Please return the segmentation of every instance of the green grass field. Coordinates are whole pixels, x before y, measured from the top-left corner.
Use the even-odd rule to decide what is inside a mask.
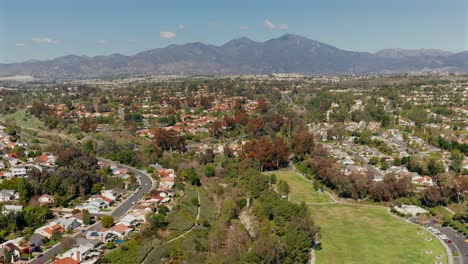
[[[196,252],[196,245],[206,248],[208,247],[209,243],[205,236],[205,231],[192,230],[190,233],[185,234],[183,238],[178,239],[170,243],[156,247],[146,258],[145,263],[161,263],[161,258],[169,254],[177,254],[181,252]],[[213,223],[215,206],[208,191],[203,188],[198,188],[200,195],[200,202],[201,206],[200,217],[200,223],[207,219],[212,225]],[[187,190],[186,195],[181,202],[181,206],[190,207],[194,205],[190,204],[185,203],[194,197],[196,197],[196,188],[191,188]],[[197,258],[196,254],[187,254],[189,255],[185,261],[189,261],[186,263],[204,263],[199,259]],[[174,213],[172,220],[176,222],[181,221],[185,223],[185,217]]]
[[[0,116],[0,120],[4,121],[8,120],[12,120],[16,122],[17,125],[23,127],[33,129],[38,129],[41,127],[43,127],[43,123],[38,119],[36,117],[27,115],[26,110],[21,110],[14,113],[7,115]]]
[[[178,205],[178,209],[174,208],[167,216],[167,220],[169,223],[167,229],[171,231],[171,237],[174,237],[187,230],[191,228],[194,224],[196,218],[197,212],[197,206],[192,203],[192,199],[197,199],[197,192],[196,188],[191,187],[187,187],[185,191],[185,195],[181,199]]]
[[[446,253],[442,244],[421,227],[406,223],[388,214],[386,208],[355,205],[337,204],[308,204],[315,222],[320,226],[322,235],[322,250],[316,250],[316,263],[416,263],[435,263],[437,255],[444,255],[442,262],[447,263]],[[302,201],[311,202],[317,202],[317,192],[313,191],[313,184],[302,179],[298,173],[292,172],[287,173],[279,172],[274,172],[278,177],[287,181],[291,189],[290,197],[292,201],[298,202]],[[425,241],[429,237],[433,237],[432,241]],[[426,251],[433,251],[428,255]]]
[[[331,202],[330,198],[327,194],[315,191],[312,184],[303,178],[299,176],[297,172],[291,171],[275,171],[267,174],[275,174],[277,178],[277,181],[282,180],[287,181],[290,187],[290,199],[291,201],[299,203],[303,201],[307,203],[324,203]]]

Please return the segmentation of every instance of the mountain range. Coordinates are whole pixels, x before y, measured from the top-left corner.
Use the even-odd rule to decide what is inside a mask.
[[[457,53],[432,49],[411,50],[397,49],[386,49],[375,53],[350,51],[337,48],[333,46],[293,34],[288,34],[263,42],[257,42],[245,37],[234,39],[220,46],[209,45],[198,42],[178,45],[173,44],[166,47],[149,50],[130,56],[115,54],[94,57],[69,55],[50,60],[40,61],[35,60],[20,63],[0,64],[0,76],[29,75],[36,77],[62,78],[99,77],[146,73],[224,74],[294,73],[313,74],[377,74],[410,72],[435,71],[468,72],[468,51]]]

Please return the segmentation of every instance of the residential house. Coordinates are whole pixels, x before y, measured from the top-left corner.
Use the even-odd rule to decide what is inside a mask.
[[[417,183],[421,185],[429,186],[433,186],[434,184],[432,177],[428,176],[424,176],[417,180]]]
[[[66,230],[73,230],[81,225],[76,218],[62,218],[64,217],[57,219],[58,220],[54,221]]]
[[[24,167],[12,167],[11,170],[11,176],[16,178],[17,177],[26,177],[28,175],[27,172],[26,168]]]
[[[113,201],[115,201],[121,197],[125,192],[124,190],[120,190],[120,189],[115,188],[113,189],[107,190],[103,190],[101,193],[101,195],[110,199]]]
[[[2,214],[6,215],[13,212],[14,213],[18,213],[22,211],[23,207],[22,205],[9,205],[7,204],[3,206]]]
[[[101,229],[102,232],[108,231],[113,233],[117,235],[120,238],[122,238],[126,236],[132,231],[133,231],[133,228],[120,223],[121,224],[117,224],[110,228],[106,229]]]
[[[21,256],[21,249],[16,245],[12,243],[7,243],[2,247],[0,248],[2,252],[8,252],[9,257],[10,255],[10,259],[9,261],[10,263],[15,262],[19,260]],[[7,261],[4,262],[7,263]],[[5,255],[4,257],[6,257]]]
[[[37,157],[35,161],[40,165],[42,166],[49,167],[54,166],[56,161],[56,157],[52,155],[53,154],[47,152],[43,152],[40,156]]]
[[[39,246],[40,246],[46,242],[47,241],[47,237],[37,233],[35,233],[29,238],[29,242],[34,245]]]
[[[65,252],[61,255],[64,258],[69,257],[79,262],[79,263],[87,259],[89,254],[92,252],[93,248],[89,246],[80,246],[82,245],[75,247]]]
[[[100,209],[107,208],[109,206],[109,202],[108,202],[97,196],[93,197],[92,197],[88,200],[88,204],[94,205],[99,207]]]
[[[100,208],[101,209],[99,205],[88,203],[84,203],[86,204],[83,204],[75,206],[75,209],[82,210],[80,211],[86,210],[90,213],[92,214],[96,214],[100,212]]]
[[[106,243],[110,241],[115,241],[118,237],[118,235],[111,232],[106,232],[108,231],[103,232],[97,231],[89,231],[85,233],[85,238],[89,240],[98,240],[104,243]]]
[[[64,258],[63,258],[56,260],[53,262],[51,263],[54,264],[79,264],[80,262],[70,257],[66,257]]]
[[[50,224],[37,229],[36,229],[35,233],[42,235],[48,238],[48,239],[52,238],[52,237],[54,233],[58,233],[62,234],[66,231],[65,230],[61,225],[54,223],[50,223]]]
[[[76,244],[78,246],[85,246],[90,247],[94,250],[102,248],[103,244],[104,245],[102,241],[98,239],[90,239],[79,237],[78,239],[77,237]]]
[[[169,188],[167,189],[172,189],[174,187],[175,183],[175,178],[170,176],[165,176],[167,177],[160,178],[160,187]]]
[[[121,217],[120,223],[121,223],[126,226],[132,226],[134,227],[140,225],[140,221],[138,219],[131,215],[125,215],[122,219]]]
[[[0,193],[0,202],[5,202],[14,200],[18,200],[19,198],[19,193],[18,193],[14,190],[1,190]]]
[[[84,224],[84,215],[82,211],[77,213],[76,213],[71,216],[70,215],[70,219],[76,219],[78,223],[83,224]]]
[[[10,262],[14,262],[20,259],[21,255],[21,252],[20,243],[23,239],[23,237],[20,237],[15,239],[9,240],[1,244],[0,245],[0,252],[5,253],[3,252],[8,252],[8,254],[10,257]],[[7,256],[3,256],[4,258]]]

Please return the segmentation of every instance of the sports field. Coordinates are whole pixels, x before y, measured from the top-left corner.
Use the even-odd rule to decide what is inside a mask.
[[[291,188],[290,199],[295,202],[305,201],[309,206],[314,221],[320,226],[322,235],[322,250],[315,250],[316,258],[316,263],[406,263],[435,263],[439,261],[447,263],[446,253],[442,244],[421,227],[404,222],[390,215],[385,208],[359,205],[351,205],[339,203],[330,204],[331,199],[322,199],[322,194],[313,190],[313,184],[303,179],[298,173],[290,171],[274,171],[278,178],[287,181]],[[325,201],[321,206],[317,201]],[[441,259],[437,257],[443,255]]]

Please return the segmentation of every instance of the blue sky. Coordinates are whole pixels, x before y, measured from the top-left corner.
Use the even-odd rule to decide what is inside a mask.
[[[180,44],[199,41],[204,43],[220,45],[234,38],[245,36],[257,41],[263,41],[289,33],[299,34],[309,38],[330,44],[342,49],[373,52],[385,48],[438,48],[457,52],[468,49],[468,5],[466,0],[394,0],[390,1],[374,0],[301,0],[261,0],[257,1],[237,0],[164,0],[127,0],[0,0],[0,63],[23,61],[33,59],[48,59],[69,54],[86,55],[90,56],[120,53],[128,55],[149,49],[166,46],[172,43]]]

